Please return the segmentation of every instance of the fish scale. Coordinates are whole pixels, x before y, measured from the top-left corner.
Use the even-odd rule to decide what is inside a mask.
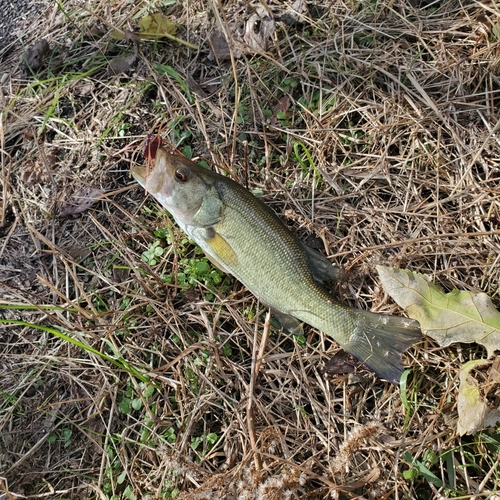
[[[336,301],[323,285],[323,281],[334,281],[341,274],[326,258],[307,247],[295,237],[269,207],[237,183],[200,166],[177,153],[158,148],[154,169],[134,166],[132,172],[137,181],[171,213],[181,228],[198,244],[214,264],[234,276],[260,300],[272,309],[284,326],[296,332],[303,321],[333,337],[341,346],[386,380],[397,384],[404,369],[401,360],[401,353],[422,338],[418,322],[402,317],[383,315],[348,307]]]
[[[261,203],[255,203],[256,198],[245,190],[219,189],[225,207],[224,212],[231,215],[223,216],[223,221],[217,225],[217,230],[231,245],[238,256],[239,264],[231,269],[232,274],[272,309],[291,315],[323,331],[325,325],[342,320],[348,324],[343,326],[346,333],[352,332],[354,326],[350,309],[335,302],[332,296],[314,281],[311,275],[305,252],[286,227],[269,208]],[[257,245],[248,245],[249,234],[257,236]],[[257,269],[251,264],[259,262]]]

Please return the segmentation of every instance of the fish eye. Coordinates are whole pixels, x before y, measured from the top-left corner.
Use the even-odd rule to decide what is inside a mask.
[[[176,170],[174,175],[176,180],[181,183],[185,183],[188,179],[188,172],[186,169],[180,168]]]

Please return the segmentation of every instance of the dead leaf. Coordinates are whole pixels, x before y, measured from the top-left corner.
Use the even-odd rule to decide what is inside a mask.
[[[224,35],[217,29],[211,36],[209,40],[210,47],[212,52],[209,56],[210,60],[216,59],[219,61],[230,59],[231,52],[228,44]]]
[[[354,365],[357,363],[351,355],[345,351],[339,351],[326,363],[323,371],[325,376],[331,376],[335,374],[346,374],[354,372]]]
[[[307,4],[305,0],[295,0],[288,10],[287,10],[282,14],[276,16],[276,20],[284,23],[291,26],[299,24],[309,17],[309,9]],[[311,8],[315,8],[313,4],[311,4]]]
[[[476,20],[480,23],[484,24],[488,30],[489,32],[490,28],[491,30],[492,24],[488,18],[483,14],[479,14]]]
[[[125,39],[125,35],[124,31],[118,30],[113,30],[110,34],[111,38],[112,38],[116,40],[124,41]]]
[[[28,185],[41,184],[46,184],[50,181],[50,177],[44,164],[39,160],[35,161],[26,161],[21,171],[20,178],[21,182]]]
[[[57,163],[57,157],[55,153],[53,152],[49,152],[46,156],[45,158],[47,162],[47,167],[51,169],[53,169]]]
[[[48,43],[45,39],[41,39],[30,48],[26,53],[24,57],[24,60],[26,68],[31,71],[36,72],[44,66],[46,57],[50,51],[50,47]]]
[[[492,383],[500,384],[500,357],[496,357],[493,362],[488,372],[488,380]]]
[[[140,39],[157,39],[163,37],[174,37],[177,30],[175,23],[162,14],[158,12],[141,18],[138,23],[140,31],[134,32],[134,36]],[[126,30],[123,32],[115,29],[111,34],[114,39],[121,40],[127,40],[127,34]]]
[[[155,39],[159,37],[170,35],[171,36],[175,36],[177,29],[175,23],[159,12],[157,12],[150,15],[148,15],[139,20],[138,24],[140,29],[139,36],[144,39]]]
[[[273,113],[270,119],[270,125],[276,125],[280,119],[286,118],[286,114],[291,105],[289,96],[282,96],[273,110]]]
[[[67,254],[76,262],[82,262],[91,252],[88,247],[84,246],[74,245],[70,245],[64,249]]]
[[[480,430],[490,427],[495,426],[500,419],[500,410],[489,408],[480,393],[480,388],[477,382],[473,379],[476,384],[470,384],[468,380],[471,370],[479,366],[489,363],[488,360],[481,359],[470,361],[464,364],[459,372],[460,384],[457,401],[458,413],[457,430],[461,436],[465,434],[474,434]]]
[[[436,340],[440,346],[446,346],[456,342],[468,343],[475,342],[481,344],[487,349],[488,357],[492,356],[495,350],[500,349],[500,314],[495,308],[489,297],[484,293],[454,290],[449,293],[445,293],[433,283],[428,276],[415,272],[381,266],[377,266],[381,282],[384,289],[407,313],[409,317],[419,321],[423,333]]]
[[[227,35],[218,30],[214,31],[209,40],[211,51],[207,59],[221,61],[230,59],[231,53],[235,58],[239,58],[246,52],[251,54],[265,52],[269,49],[273,42],[276,27],[274,18],[268,9],[263,5],[252,6],[245,14],[240,12],[238,16],[235,16],[236,22],[230,23]],[[230,36],[229,42],[227,36]]]
[[[187,46],[198,51],[198,47],[175,36],[177,28],[175,23],[159,12],[145,16],[138,22],[140,30],[132,34],[140,39],[151,40],[156,40],[165,37]],[[127,33],[119,30],[114,30],[111,34],[112,38],[119,40],[127,40]]]
[[[137,52],[126,56],[117,57],[111,60],[108,64],[107,73],[108,71],[108,76],[113,76],[128,72],[131,68],[135,61],[137,57]]]
[[[124,282],[128,279],[130,274],[130,270],[125,268],[117,267],[113,267],[113,278],[116,282],[120,283]]]
[[[92,37],[98,38],[102,38],[106,33],[106,29],[101,25],[92,25],[94,26],[90,27],[89,34]]]
[[[35,139],[36,135],[35,131],[33,127],[30,127],[26,128],[23,134],[23,140],[28,141],[32,141]]]
[[[84,81],[81,83],[76,85],[74,90],[74,94],[77,95],[84,96],[90,94],[94,89],[94,82],[90,81]]]
[[[137,35],[137,34],[129,30],[125,30],[124,33],[125,37],[125,41],[130,44],[134,44],[137,48],[140,44],[140,39]]]
[[[63,203],[60,208],[59,215],[64,216],[74,215],[85,211],[92,207],[103,195],[101,191],[97,189],[89,187],[86,187],[79,190],[72,195],[71,198]]]
[[[274,20],[264,6],[257,6],[245,25],[245,32],[243,36],[243,40],[249,49],[258,53],[267,51],[272,42],[275,30],[275,24]]]

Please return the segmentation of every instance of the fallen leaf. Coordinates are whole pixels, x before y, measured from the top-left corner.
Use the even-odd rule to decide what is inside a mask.
[[[492,356],[495,350],[500,349],[500,314],[495,308],[489,297],[484,293],[454,290],[449,293],[445,293],[433,283],[428,276],[411,271],[391,268],[383,266],[377,266],[378,271],[383,288],[407,313],[409,317],[419,321],[423,333],[437,341],[439,345],[444,347],[456,342],[468,343],[475,342],[482,345],[487,349],[488,357]]]
[[[284,96],[279,99],[277,104],[273,110],[273,113],[270,119],[270,125],[275,126],[279,119],[286,118],[286,114],[291,105],[289,96]]]
[[[103,195],[101,191],[97,189],[89,187],[86,187],[79,190],[72,195],[69,200],[65,201],[60,207],[59,216],[65,216],[74,215],[85,211],[92,207]]]
[[[140,31],[134,33],[134,35],[141,39],[155,39],[163,37],[174,37],[177,30],[175,23],[162,14],[158,12],[141,18],[138,22]],[[114,39],[123,40],[127,40],[127,33],[115,29],[111,34]]]
[[[21,182],[28,185],[41,184],[46,184],[50,181],[50,177],[45,166],[41,160],[33,161],[29,160],[24,163],[21,171],[20,178]]]
[[[230,59],[231,52],[228,44],[224,35],[218,30],[210,36],[209,42],[211,49],[211,54],[208,55],[210,60],[216,59],[220,61]]]
[[[129,30],[125,29],[125,31],[115,30],[111,32],[111,37],[118,40],[124,41],[130,45],[134,45],[134,52],[137,57],[140,44],[140,39],[137,33],[135,33]]]
[[[175,23],[159,12],[145,16],[138,21],[140,31],[132,33],[140,39],[155,40],[165,37],[175,41],[195,50],[199,50],[197,46],[190,43],[175,36],[177,29]],[[113,30],[111,33],[112,38],[119,40],[127,40],[127,34],[119,30]]]
[[[159,37],[170,35],[171,36],[175,36],[176,32],[176,25],[165,16],[158,12],[148,15],[139,20],[138,24],[140,29],[139,36],[144,39],[155,39]]]
[[[479,14],[476,19],[479,22],[483,24],[487,27],[488,30],[490,30],[492,25],[488,18],[483,14]]]
[[[81,246],[77,244],[75,245],[71,245],[65,248],[64,249],[65,253],[69,255],[75,262],[81,262],[88,257],[91,252],[87,246]]]
[[[325,364],[324,371],[325,376],[331,376],[335,374],[346,374],[354,372],[354,366],[357,362],[350,354],[345,351],[339,351]]]
[[[108,64],[107,72],[109,76],[113,76],[128,72],[137,58],[137,53],[133,53],[127,56],[117,57],[111,60]]]
[[[90,81],[83,81],[83,82],[76,85],[74,89],[74,94],[76,95],[85,96],[91,93],[94,89],[94,82]]]
[[[23,140],[30,141],[31,141],[35,139],[36,135],[35,131],[33,127],[30,127],[26,128],[23,134]]]
[[[47,153],[45,158],[46,158],[48,168],[52,169],[57,163],[57,157],[55,153],[54,152],[51,152]]]
[[[267,51],[273,40],[275,29],[275,22],[268,11],[264,6],[260,5],[255,8],[253,13],[246,22],[243,38],[244,42],[250,50],[258,53]]]
[[[115,281],[119,283],[124,282],[127,280],[130,274],[130,269],[128,269],[121,267],[116,266],[114,267],[113,268],[113,277]]]
[[[288,25],[293,26],[303,23],[305,19],[310,18],[309,13],[309,7],[305,0],[295,0],[291,6],[285,12],[280,15],[279,14],[276,16],[276,20]],[[311,4],[311,8],[314,9],[315,8],[314,4]]]
[[[478,366],[488,363],[488,360],[481,359],[467,362],[461,368],[459,377],[460,383],[457,402],[458,412],[457,430],[461,436],[465,434],[471,435],[485,428],[494,426],[500,419],[500,410],[489,408],[480,393],[480,389],[478,384],[470,384],[468,380],[471,370]]]
[[[35,72],[40,69],[44,65],[46,56],[50,53],[50,47],[48,43],[45,39],[42,39],[37,42],[30,48],[29,48],[24,57],[25,64],[27,69]]]
[[[137,48],[140,44],[140,39],[137,35],[137,34],[131,31],[127,30],[124,31],[125,41],[130,44],[134,44]]]
[[[492,383],[500,384],[500,357],[496,357],[493,362],[488,372],[488,380]]]
[[[111,38],[115,39],[116,40],[124,41],[125,39],[125,35],[124,31],[118,30],[112,30],[110,34]]]

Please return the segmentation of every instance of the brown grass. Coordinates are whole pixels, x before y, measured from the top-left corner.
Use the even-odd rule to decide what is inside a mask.
[[[500,11],[494,3],[460,2],[318,2],[322,16],[308,15],[299,26],[277,25],[274,44],[266,54],[249,54],[216,64],[207,63],[208,39],[215,25],[231,16],[214,17],[217,0],[197,0],[161,9],[181,26],[177,35],[201,47],[199,52],[169,41],[141,43],[139,58],[127,75],[108,76],[105,63],[114,57],[131,53],[132,48],[109,37],[111,29],[135,26],[134,17],[155,9],[154,2],[94,2],[84,9],[79,2],[64,1],[65,13],[51,6],[19,35],[21,40],[0,52],[2,68],[1,122],[2,202],[0,217],[0,283],[3,318],[26,324],[3,323],[0,332],[0,484],[8,500],[16,493],[31,498],[179,498],[268,499],[301,498],[491,498],[498,489],[499,429],[459,438],[455,429],[459,365],[486,353],[474,344],[441,349],[428,339],[405,355],[411,370],[404,406],[399,390],[358,366],[354,375],[325,379],[321,367],[340,348],[320,332],[308,329],[306,346],[271,325],[264,307],[236,281],[227,278],[213,291],[200,281],[186,291],[176,273],[185,271],[185,259],[200,259],[171,220],[129,177],[130,163],[140,161],[139,149],[146,134],[159,132],[181,149],[189,144],[195,158],[203,158],[262,195],[296,233],[348,271],[348,281],[337,290],[344,301],[358,308],[402,314],[377,284],[376,263],[426,272],[440,287],[484,291],[500,306],[500,116]],[[44,37],[52,47],[46,64],[35,76],[22,74],[21,53]],[[104,197],[81,214],[62,218],[58,211],[84,188],[97,189]],[[165,250],[160,263],[149,266],[140,257],[156,239]],[[55,328],[83,344],[75,345],[35,325]],[[500,406],[498,383],[487,393],[491,405]],[[120,369],[82,345],[116,358]],[[165,227],[172,245],[153,232]],[[157,65],[173,68],[183,83]],[[428,469],[444,486],[431,482]]]

